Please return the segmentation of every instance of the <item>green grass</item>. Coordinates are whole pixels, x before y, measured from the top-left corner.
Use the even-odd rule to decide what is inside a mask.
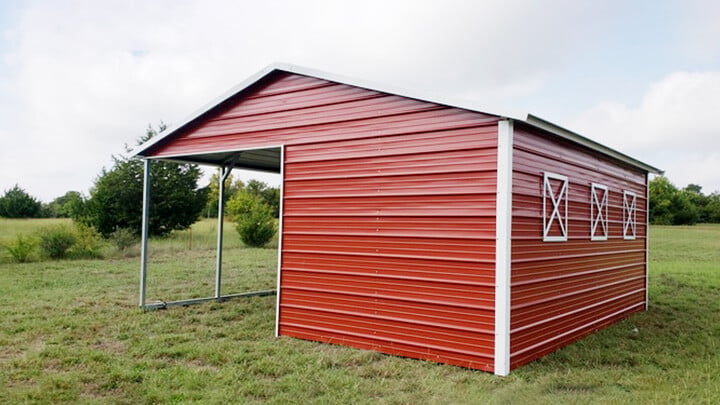
[[[137,309],[138,259],[120,257],[102,261],[71,261],[0,264],[0,403],[283,403],[381,403],[402,404],[435,403],[720,403],[720,226],[707,225],[691,227],[655,227],[651,231],[650,311],[630,318],[518,370],[505,379],[488,373],[288,338],[274,338],[275,296],[251,298],[143,313]],[[193,230],[193,250],[188,250],[188,232],[152,242],[148,298],[168,300],[213,293],[214,221],[202,221]],[[242,248],[231,225],[226,227],[225,276],[227,293],[275,287],[276,250]],[[1,222],[0,235],[12,234]]]
[[[0,244],[10,241],[18,234],[30,234],[35,232],[44,227],[60,224],[71,224],[71,220],[67,218],[28,219],[14,219],[0,218]]]

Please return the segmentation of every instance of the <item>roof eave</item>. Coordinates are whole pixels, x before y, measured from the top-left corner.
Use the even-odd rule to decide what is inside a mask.
[[[658,175],[664,174],[664,171],[627,155],[616,150],[608,147],[558,125],[544,119],[531,114],[528,114],[526,119],[522,121],[532,126],[552,133],[555,135],[568,140],[616,159],[630,165],[644,170],[650,173]]]
[[[137,152],[132,155],[133,158],[140,158],[148,156],[146,152],[155,145],[171,135],[178,130],[186,126],[237,94],[254,84],[277,69],[274,63],[255,73],[242,82],[222,94],[204,105],[178,124],[172,125],[164,131],[161,135],[153,138],[140,145]]]

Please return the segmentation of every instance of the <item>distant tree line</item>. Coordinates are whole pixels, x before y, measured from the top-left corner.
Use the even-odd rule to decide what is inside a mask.
[[[119,228],[128,229],[136,235],[140,232],[142,187],[142,162],[123,156],[114,156],[115,166],[110,170],[103,169],[88,197],[76,191],[70,191],[48,203],[42,203],[16,184],[13,188],[6,190],[0,199],[0,217],[13,218],[38,218],[67,217],[93,227],[103,235],[108,236]],[[151,204],[151,235],[163,235],[175,229],[185,229],[197,220],[199,216],[217,217],[219,174],[214,172],[207,187],[198,188],[197,183],[201,173],[196,165],[167,162],[153,162],[151,185],[154,204]],[[658,176],[650,182],[650,223],[658,225],[690,225],[698,223],[720,223],[720,192],[703,195],[701,186],[692,183],[683,188],[676,187],[665,176]],[[251,180],[246,184],[230,175],[226,180],[224,197],[227,203],[229,217],[238,216],[238,203],[230,204],[230,200],[246,201],[246,194],[257,198],[268,207],[272,217],[279,218],[279,187],[270,187],[264,182]],[[156,134],[150,127],[146,136],[140,139],[139,144]]]
[[[70,191],[48,203],[42,203],[36,198],[30,195],[22,188],[16,184],[13,188],[6,190],[2,197],[0,197],[0,217],[11,218],[54,218],[58,217],[67,218],[72,217],[76,211],[83,202],[83,198],[82,194],[76,191]]]
[[[720,223],[720,195],[717,191],[708,195],[703,194],[701,186],[694,184],[690,184],[683,188],[679,188],[674,185],[664,176],[658,176],[650,182],[650,223],[660,225],[690,225],[698,223]]]

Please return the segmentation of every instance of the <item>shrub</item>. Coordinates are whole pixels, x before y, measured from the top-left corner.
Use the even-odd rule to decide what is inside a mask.
[[[255,247],[261,247],[267,244],[271,240],[275,233],[275,223],[272,208],[268,205],[259,197],[243,191],[238,193],[228,204],[228,211],[235,224],[242,241],[248,246]]]
[[[100,252],[102,245],[100,236],[96,230],[90,226],[76,222],[74,229],[75,240],[68,252],[73,258],[85,258],[92,259],[101,257]]]
[[[115,245],[118,250],[123,253],[138,242],[138,238],[132,230],[128,228],[118,228],[109,235],[109,239],[112,244]]]
[[[13,241],[5,245],[5,248],[13,261],[20,263],[24,263],[30,261],[31,256],[37,245],[37,240],[28,235],[18,234]]]
[[[40,230],[40,246],[43,253],[48,257],[54,259],[59,259],[67,257],[69,249],[75,244],[77,237],[71,228],[65,225],[58,225],[54,226],[48,227]]]
[[[38,200],[31,196],[23,189],[16,184],[12,189],[6,190],[4,194],[0,199],[0,216],[10,218],[31,218],[38,217],[41,211],[42,205]]]

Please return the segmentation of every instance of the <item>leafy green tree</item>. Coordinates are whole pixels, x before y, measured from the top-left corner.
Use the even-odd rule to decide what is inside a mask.
[[[103,169],[96,180],[88,201],[76,214],[75,218],[94,227],[99,232],[106,238],[119,228],[127,228],[137,235],[141,233],[143,181],[143,161],[121,155],[113,156],[114,164],[111,170]],[[152,161],[151,166],[150,184],[151,196],[149,219],[149,234],[158,236],[167,234],[174,230],[186,229],[196,221],[206,204],[207,192],[206,188],[198,189],[198,181],[201,175],[201,170],[197,165],[160,161]],[[162,123],[158,131],[149,126],[145,135],[138,140],[138,146],[166,128]],[[126,147],[127,153],[132,150]]]
[[[716,192],[707,197],[708,201],[705,207],[705,217],[707,218],[707,222],[716,223],[720,223],[720,193]]]
[[[272,210],[273,217],[277,218],[279,217],[280,199],[280,189],[276,187],[270,187],[264,182],[252,179],[248,183],[245,188],[250,194],[260,197]]]
[[[691,225],[707,219],[703,215],[705,211],[703,206],[707,205],[707,198],[701,192],[701,187],[697,185],[691,184],[683,189],[679,189],[675,186],[664,176],[658,176],[650,182],[650,223],[664,225]]]
[[[64,218],[71,218],[77,216],[82,210],[82,206],[85,202],[85,198],[79,191],[68,191],[63,195],[55,199],[49,204],[51,209],[55,215],[53,216]]]
[[[677,189],[665,176],[658,176],[649,182],[650,212],[650,223],[658,225],[671,225],[673,222],[673,196],[677,193]]]
[[[219,183],[220,173],[220,168],[214,173],[212,175],[210,181],[207,187],[208,191],[208,194],[206,206],[203,212],[206,218],[217,217],[218,213]],[[224,197],[225,203],[238,193],[237,192],[244,189],[245,185],[240,179],[235,180],[231,173],[225,180],[224,189]]]
[[[6,190],[4,194],[0,199],[0,217],[15,218],[34,218],[39,217],[41,213],[42,205],[37,199],[31,196],[23,189],[16,184],[13,188]]]
[[[694,184],[689,184],[681,191],[695,208],[695,211],[697,211],[697,222],[702,222],[700,223],[708,222],[707,212],[705,208],[709,202],[709,198],[702,193],[702,187],[698,185]]]
[[[679,190],[673,195],[672,200],[671,208],[673,215],[672,225],[693,225],[697,223],[700,218],[700,211],[697,206],[693,202],[694,193],[684,190]]]
[[[272,238],[276,232],[275,225],[275,220],[272,215],[272,208],[266,204],[262,198],[257,195],[251,193],[247,190],[242,190],[235,195],[228,203],[228,212],[235,224],[242,241],[248,246],[255,247],[261,247],[267,244]]]

